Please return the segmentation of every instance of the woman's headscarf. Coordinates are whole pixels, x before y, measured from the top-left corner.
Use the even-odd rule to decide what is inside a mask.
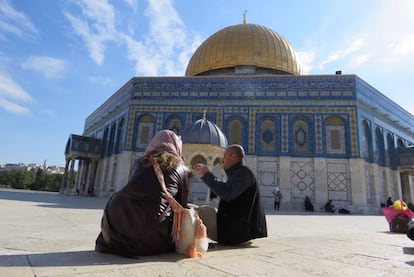
[[[181,159],[182,143],[182,142],[181,138],[176,135],[173,131],[167,130],[161,130],[153,137],[146,149],[145,154],[149,154],[147,153],[152,152],[155,150],[161,150],[169,153]]]

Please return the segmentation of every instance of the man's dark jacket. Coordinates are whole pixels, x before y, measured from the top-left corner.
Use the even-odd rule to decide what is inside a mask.
[[[229,180],[225,183],[218,181],[213,174],[209,172],[202,177],[203,181],[210,187],[215,194],[221,197],[218,209],[217,218],[218,243],[223,244],[239,244],[256,238],[267,237],[267,228],[264,209],[261,203],[259,190],[255,176],[248,167],[240,162],[225,171]],[[245,188],[245,190],[237,193],[235,198],[222,197],[223,193],[220,189],[220,186],[226,186],[235,190],[239,188]]]

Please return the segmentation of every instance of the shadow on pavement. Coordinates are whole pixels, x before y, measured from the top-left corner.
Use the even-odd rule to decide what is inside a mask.
[[[68,267],[102,265],[111,265],[136,264],[150,262],[176,262],[184,258],[182,255],[173,253],[169,254],[152,256],[139,257],[135,259],[108,254],[98,253],[92,250],[86,250],[84,251],[60,252],[47,253],[25,254],[0,255],[0,267],[13,266],[19,266],[26,267],[24,266],[37,267]]]
[[[414,247],[403,247],[403,253],[405,254],[414,255]]]
[[[58,208],[83,209],[103,209],[108,199],[106,198],[102,198],[82,196],[66,195],[55,192],[30,191],[22,190],[4,189],[0,189],[0,200],[23,201],[40,203],[37,205],[41,207]]]

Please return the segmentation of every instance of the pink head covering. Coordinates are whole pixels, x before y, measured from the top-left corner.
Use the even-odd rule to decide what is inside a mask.
[[[180,158],[181,158],[182,141],[173,131],[167,130],[161,130],[154,136],[147,147],[145,152],[146,154],[149,152],[156,150],[162,150]]]

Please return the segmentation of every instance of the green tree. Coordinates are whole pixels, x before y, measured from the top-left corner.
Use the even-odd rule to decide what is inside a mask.
[[[25,171],[21,180],[20,181],[22,186],[26,189],[30,188],[35,181],[36,176],[35,172],[31,171]]]

